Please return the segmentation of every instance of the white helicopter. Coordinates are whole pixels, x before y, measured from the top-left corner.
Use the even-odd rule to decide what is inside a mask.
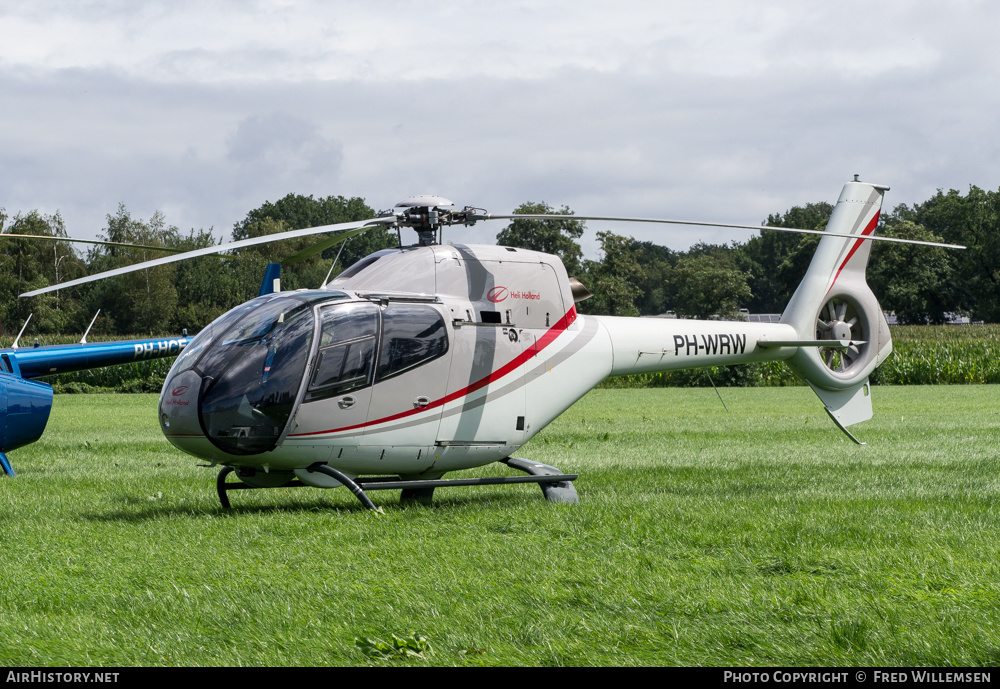
[[[279,292],[265,280],[262,295],[224,314],[201,331],[175,361],[159,398],[159,419],[163,433],[176,448],[222,467],[216,482],[221,504],[229,508],[228,490],[301,485],[328,488],[347,486],[368,509],[376,509],[366,492],[401,488],[401,499],[428,501],[439,486],[537,482],[548,500],[576,503],[575,475],[512,455],[528,440],[608,376],[782,359],[813,388],[836,424],[856,442],[847,427],[873,416],[868,376],[893,350],[887,322],[864,277],[873,238],[875,231],[886,186],[859,182],[846,183],[825,231],[789,230],[823,235],[805,276],[777,324],[578,315],[574,303],[590,295],[555,256],[512,247],[439,244],[441,226],[497,219],[556,216],[492,215],[470,207],[459,210],[442,197],[414,196],[372,220],[280,233],[180,254],[30,292],[27,296],[185,258],[269,241],[340,230],[340,234],[300,253],[315,253],[375,225],[415,228],[420,240],[415,245],[380,251],[359,261],[320,289]],[[499,461],[527,475],[458,479],[444,479],[445,473],[488,465]],[[565,216],[580,219],[717,225],[653,219]],[[240,482],[226,482],[234,470]]]

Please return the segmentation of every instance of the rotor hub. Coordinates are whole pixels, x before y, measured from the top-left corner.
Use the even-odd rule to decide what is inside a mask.
[[[469,206],[457,211],[453,202],[442,197],[431,195],[415,195],[397,203],[393,210],[380,212],[380,217],[393,216],[396,228],[409,227],[418,233],[419,245],[426,246],[440,243],[440,231],[443,226],[460,225],[472,226],[478,219],[484,219],[485,211]]]
[[[820,348],[819,354],[824,363],[833,373],[843,376],[851,375],[859,367],[866,363],[868,346],[868,327],[860,309],[853,299],[841,296],[836,296],[829,299],[820,310],[817,319],[816,335],[818,340],[829,340],[841,343],[850,343],[846,346],[840,345]]]
[[[847,323],[843,321],[835,321],[830,323],[831,329],[830,333],[831,337],[830,339],[841,340],[852,340],[852,333],[851,326]]]

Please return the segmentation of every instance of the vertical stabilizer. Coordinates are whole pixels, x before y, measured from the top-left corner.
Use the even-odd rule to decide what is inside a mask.
[[[277,263],[268,263],[258,296],[263,296],[269,294],[276,293],[281,291],[280,284],[280,275],[281,265]]]
[[[789,366],[806,380],[824,403],[832,418],[846,431],[846,426],[868,419],[872,416],[868,380],[869,374],[893,351],[887,322],[875,296],[866,282],[865,274],[871,250],[871,241],[863,239],[875,233],[886,186],[855,181],[845,184],[825,231],[853,235],[849,238],[829,236],[822,237],[805,276],[782,315],[781,321],[794,327],[800,339],[849,342],[849,346],[801,347],[788,361]]]

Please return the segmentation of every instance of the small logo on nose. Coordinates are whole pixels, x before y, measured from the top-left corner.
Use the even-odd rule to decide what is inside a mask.
[[[171,395],[175,397],[180,396],[186,393],[189,388],[188,386],[184,385],[175,388],[171,391]]]

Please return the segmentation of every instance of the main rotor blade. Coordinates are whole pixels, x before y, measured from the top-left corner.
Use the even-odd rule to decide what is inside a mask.
[[[331,247],[346,241],[353,236],[360,234],[370,229],[370,225],[364,227],[340,232],[336,236],[325,239],[314,244],[282,260],[282,264],[290,264],[300,262],[319,254]]]
[[[873,235],[855,235],[844,233],[829,232],[822,230],[814,230],[768,226],[747,225],[652,218],[618,217],[567,215],[522,214],[504,215],[486,214],[480,218],[490,220],[494,219],[581,220],[669,224],[694,226],[776,231],[869,240],[921,245],[957,249],[964,249],[968,247],[960,245]]]
[[[116,246],[130,248],[137,248],[167,252],[172,253],[181,253],[183,249],[160,246],[154,246],[106,241],[42,235],[32,235],[5,233],[0,233],[0,239],[5,238],[13,238],[38,239],[50,241],[93,244],[97,245]]]
[[[304,236],[338,231],[359,229],[381,224],[390,224],[395,222],[394,218],[379,218],[294,230],[251,238],[190,251],[111,270],[24,293],[19,297],[30,297],[82,284],[191,258],[219,253],[228,250]]]

